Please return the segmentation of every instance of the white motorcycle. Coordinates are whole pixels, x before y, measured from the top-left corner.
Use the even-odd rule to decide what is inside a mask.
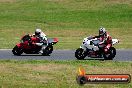
[[[94,39],[90,36],[85,38],[84,39],[81,46],[79,46],[81,47],[77,49],[75,53],[75,57],[79,60],[83,60],[86,56],[93,58],[104,58],[106,60],[113,60],[113,58],[114,58],[116,54],[116,49],[112,46],[119,43],[119,40],[117,39],[112,39],[112,45],[107,52],[107,53],[103,51],[104,44],[101,44],[100,46],[99,42],[100,44],[100,40],[97,38]]]

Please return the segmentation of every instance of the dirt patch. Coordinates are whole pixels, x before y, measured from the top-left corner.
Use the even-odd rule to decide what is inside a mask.
[[[132,4],[132,1],[130,0],[105,0],[106,2],[110,4],[115,4],[113,3],[118,4]]]
[[[87,29],[85,30],[82,29],[78,30],[51,30],[53,31],[49,30],[45,31],[46,34],[50,36],[54,36],[65,37],[81,37],[87,35],[95,34],[97,31],[95,30]],[[55,35],[56,34],[58,35]]]
[[[19,0],[0,0],[0,3],[12,3],[17,1]]]
[[[64,69],[70,67],[67,65],[62,65],[56,64],[58,65],[54,64],[47,64],[43,65],[45,64],[33,65],[28,64],[23,66],[25,69],[26,67],[29,68],[34,71],[52,71]]]

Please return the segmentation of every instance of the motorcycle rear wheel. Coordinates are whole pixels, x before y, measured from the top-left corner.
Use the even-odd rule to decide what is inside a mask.
[[[106,54],[103,54],[104,59],[107,60],[113,60],[114,56],[115,58],[116,53],[116,49],[113,47],[111,47],[108,52],[110,53]]]

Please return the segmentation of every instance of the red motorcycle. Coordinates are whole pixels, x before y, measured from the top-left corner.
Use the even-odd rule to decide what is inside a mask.
[[[30,36],[29,34],[24,36],[23,36],[20,41],[20,43],[19,43],[13,48],[12,53],[15,55],[19,56],[23,53],[28,54],[39,54],[42,49],[42,53],[41,54],[45,56],[50,55],[52,53],[53,49],[53,45],[57,43],[58,42],[58,38],[50,38],[46,41],[44,41],[42,42],[42,46],[39,46],[34,43],[38,43],[40,41],[39,38],[38,38],[34,36]],[[43,48],[41,47],[44,46]],[[48,45],[47,43],[48,41]]]

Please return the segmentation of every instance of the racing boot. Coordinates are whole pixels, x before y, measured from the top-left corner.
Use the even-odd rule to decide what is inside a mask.
[[[42,54],[44,49],[47,47],[44,45],[42,45],[42,47],[40,51],[38,52]]]
[[[102,48],[99,48],[98,55],[99,59],[100,58],[104,57],[102,56],[103,50]]]

